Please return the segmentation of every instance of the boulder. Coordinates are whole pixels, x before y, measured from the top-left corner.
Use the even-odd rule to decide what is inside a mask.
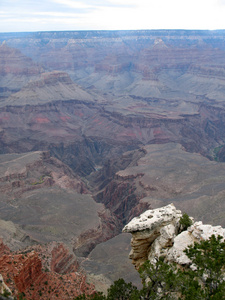
[[[182,216],[181,211],[176,209],[172,203],[164,207],[152,210],[148,210],[139,216],[133,219],[124,227],[123,232],[129,232],[132,234],[130,258],[137,269],[147,260],[153,261],[161,256],[165,257],[167,261],[172,261],[182,265],[190,264],[190,261],[183,251],[188,247],[188,246],[200,241],[209,239],[212,235],[225,237],[225,229],[220,226],[205,225],[200,222],[196,222],[184,231],[183,231],[179,221]]]

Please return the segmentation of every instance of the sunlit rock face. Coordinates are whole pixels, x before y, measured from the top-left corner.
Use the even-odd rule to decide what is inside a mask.
[[[130,253],[130,257],[137,270],[144,261],[148,260],[152,261],[161,256],[165,256],[167,260],[176,262],[181,265],[191,263],[183,251],[183,250],[195,242],[208,239],[212,235],[218,236],[219,235],[225,238],[225,229],[220,226],[205,225],[200,222],[196,222],[186,230],[181,232],[182,229],[179,221],[182,215],[181,211],[176,209],[172,203],[164,207],[152,210],[148,210],[139,216],[135,218],[124,227],[123,231],[132,233],[132,238],[131,243],[132,249]]]

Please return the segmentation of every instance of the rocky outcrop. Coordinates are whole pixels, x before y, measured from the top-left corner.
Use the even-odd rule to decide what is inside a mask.
[[[132,233],[132,239],[131,243],[132,249],[130,255],[132,262],[137,269],[144,262],[148,259],[151,259],[157,256],[163,255],[164,249],[167,249],[167,247],[172,246],[174,237],[178,234],[180,225],[179,224],[179,220],[182,215],[181,211],[177,211],[173,205],[166,206],[168,207],[152,210],[148,210],[139,216],[130,221],[124,228],[122,232],[128,232]]]
[[[152,210],[149,210],[134,219],[124,227],[123,231],[132,233],[132,238],[131,243],[132,249],[130,253],[130,257],[137,270],[147,259],[154,262],[154,259],[163,256],[168,260],[183,265],[191,263],[183,251],[188,245],[208,239],[212,235],[218,236],[219,235],[225,238],[225,229],[220,226],[203,225],[202,222],[196,222],[183,232],[179,221],[182,216],[181,211],[176,209],[174,205],[171,204],[164,207]]]
[[[12,290],[12,295],[17,297],[22,294],[26,299],[33,300],[54,298],[65,299],[71,299],[83,293],[88,294],[94,293],[94,286],[86,283],[86,274],[78,271],[78,263],[75,264],[73,259],[74,255],[70,254],[66,248],[61,244],[52,243],[51,245],[42,247],[40,245],[36,247],[36,251],[29,249],[25,250],[22,252],[11,252],[0,256],[0,272],[4,281],[2,279],[2,288],[8,291]],[[46,262],[48,265],[50,260],[50,269],[46,267]]]
[[[200,220],[200,222],[196,222],[185,231],[182,232],[175,237],[171,249],[168,249],[168,260],[174,261],[175,262],[181,265],[188,264],[190,263],[190,261],[187,257],[183,251],[189,246],[187,245],[191,245],[195,242],[200,242],[201,240],[205,240],[209,239],[212,235],[225,237],[225,229],[220,226],[215,226],[203,224]]]
[[[23,252],[26,252],[35,251],[38,255],[41,260],[42,264],[42,268],[47,271],[55,272],[59,274],[68,274],[73,272],[77,272],[79,269],[79,264],[77,258],[73,252],[64,244],[63,243],[51,242],[51,243],[35,245],[26,248]]]
[[[64,274],[78,271],[79,267],[79,265],[74,254],[69,252],[69,250],[65,248],[66,247],[62,244],[61,244],[54,246],[51,252],[51,271],[58,272],[56,273]]]

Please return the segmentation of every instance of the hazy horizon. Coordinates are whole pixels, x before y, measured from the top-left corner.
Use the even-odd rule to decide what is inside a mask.
[[[37,2],[33,0],[2,0],[0,4],[0,32],[27,32],[50,31],[84,31],[107,30],[158,30],[162,29],[199,30],[214,30],[225,29],[225,0],[170,0],[159,0],[155,1],[149,0],[112,0],[85,0],[81,1],[69,0],[41,0]]]

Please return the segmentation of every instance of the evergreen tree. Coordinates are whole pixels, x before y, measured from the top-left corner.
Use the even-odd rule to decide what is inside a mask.
[[[177,272],[176,264],[169,263],[165,263],[164,258],[160,257],[155,263],[151,263],[150,261],[146,261],[139,270],[140,276],[142,280],[143,285],[143,289],[141,291],[142,298],[147,299],[174,299],[173,294],[178,291],[178,283],[180,279]]]
[[[139,297],[139,293],[136,287],[130,282],[131,283],[127,283],[123,280],[125,279],[120,278],[119,280],[115,281],[113,285],[112,284],[108,290],[107,300],[128,300],[126,299],[133,300],[140,299]]]
[[[187,228],[191,226],[193,223],[191,219],[188,215],[187,213],[184,213],[180,219],[179,222],[181,226],[181,231],[183,231],[187,230]]]
[[[195,285],[199,295],[197,299],[224,299],[225,291],[225,279],[224,275],[225,269],[225,242],[222,242],[222,236],[216,237],[213,234],[210,239],[196,243],[190,246],[184,251],[188,257],[194,265],[194,269],[190,269],[185,272],[188,278],[189,284],[190,287]],[[184,289],[182,292],[185,296],[187,290]],[[189,293],[191,296],[191,291],[189,287]],[[197,287],[196,281],[199,285]]]
[[[191,262],[191,266],[179,266],[174,263],[167,263],[162,256],[153,263],[146,261],[139,270],[140,276],[142,279],[143,285],[143,289],[139,291],[137,289],[132,283],[127,283],[122,279],[115,281],[108,290],[108,295],[105,297],[101,292],[91,296],[85,296],[83,295],[75,298],[81,300],[85,299],[92,300],[154,300],[167,299],[202,300],[209,299],[218,300],[225,299],[225,243],[220,236],[216,238],[213,234],[209,240],[203,241],[190,246],[184,251],[190,260]]]

